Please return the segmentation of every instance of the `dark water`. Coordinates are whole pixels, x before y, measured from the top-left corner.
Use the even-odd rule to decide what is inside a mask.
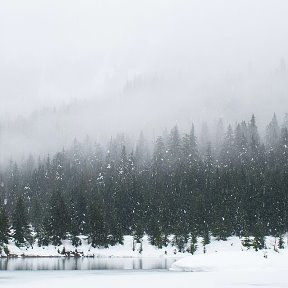
[[[19,270],[158,270],[169,269],[174,262],[180,258],[171,258],[13,258],[11,259],[0,259],[0,270],[8,270],[12,271]]]

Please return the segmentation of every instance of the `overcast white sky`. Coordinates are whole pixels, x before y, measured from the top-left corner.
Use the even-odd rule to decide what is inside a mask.
[[[176,124],[184,131],[194,122],[198,134],[202,124],[206,120],[213,128],[221,116],[226,124],[250,119],[252,113],[256,114],[257,123],[262,132],[275,111],[281,123],[288,106],[288,0],[282,0],[87,0],[0,0],[0,160],[22,157],[30,153],[51,153],[70,146],[74,138],[83,139],[87,135],[103,143],[119,132],[124,132],[136,140],[141,130],[151,139]],[[33,111],[48,107],[57,107],[57,114],[50,110],[29,116]],[[11,123],[19,114],[26,117]],[[62,105],[72,103],[69,109]],[[74,101],[88,99],[86,102]]]
[[[19,113],[26,113],[45,105],[52,105],[70,101],[76,98],[105,97],[105,93],[119,91],[126,81],[140,74],[148,75],[182,73],[192,75],[200,81],[207,79],[215,81],[226,73],[243,72],[251,66],[266,70],[273,69],[279,62],[281,58],[288,59],[288,0],[220,0],[214,1],[154,0],[136,1],[120,0],[44,1],[0,0],[0,114],[5,115],[15,115]]]

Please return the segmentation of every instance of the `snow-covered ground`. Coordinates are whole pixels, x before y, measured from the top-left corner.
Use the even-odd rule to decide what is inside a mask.
[[[214,287],[264,287],[268,288],[281,287],[288,287],[288,249],[274,250],[275,240],[274,238],[267,237],[266,241],[267,249],[256,252],[253,250],[248,250],[242,246],[241,242],[237,237],[232,237],[225,241],[219,241],[213,240],[211,244],[207,245],[205,249],[205,254],[200,238],[198,243],[199,247],[195,255],[178,253],[177,256],[183,255],[183,258],[174,263],[169,271],[165,270],[161,271],[52,271],[0,271],[0,288],[34,288],[67,287],[71,288],[76,287],[113,287],[124,288],[135,287],[139,288],[156,287],[174,288],[199,287],[207,288]],[[127,235],[124,245],[119,245],[106,249],[102,249],[90,251],[103,256],[113,255],[114,256],[134,256],[136,252],[141,257],[145,255],[150,256],[165,256],[165,250],[168,256],[174,256],[174,247],[170,246],[159,250],[153,247],[144,241],[142,255],[136,251],[132,251],[131,240]],[[55,251],[54,247],[49,247],[43,251],[47,251]],[[35,251],[43,248],[34,248]]]
[[[264,271],[276,269],[281,269],[287,265],[288,255],[287,251],[283,252],[282,250],[280,254],[273,251],[263,252],[243,251],[241,252],[219,252],[208,254],[189,256],[175,262],[170,269],[170,271],[187,271],[196,272],[231,271],[236,271],[259,270]]]
[[[176,247],[172,243],[172,236],[170,239],[171,241],[167,247],[160,249],[150,244],[147,236],[144,236],[142,242],[142,252],[140,243],[134,244],[134,252],[133,249],[133,236],[124,236],[124,245],[119,244],[108,248],[94,248],[90,246],[84,236],[82,239],[82,245],[76,248],[71,243],[69,240],[64,240],[62,245],[58,246],[51,246],[53,245],[39,247],[36,242],[31,248],[23,247],[19,248],[11,241],[9,242],[8,247],[10,254],[26,256],[59,257],[63,256],[61,253],[65,247],[65,251],[75,251],[82,252],[84,256],[107,257],[176,257],[184,257],[192,254],[185,252],[186,253],[178,252]],[[218,241],[212,238],[211,243],[203,247],[202,240],[199,236],[195,255],[203,254],[205,249],[206,254],[217,252],[235,252],[246,251],[248,248],[243,247],[241,241],[238,237],[231,237],[226,241]],[[263,250],[259,253],[262,254],[266,251],[274,251],[274,248],[277,244],[274,237],[266,237],[266,242],[267,249]],[[286,243],[285,248],[288,248]],[[286,252],[286,249],[281,250]]]
[[[228,288],[235,287],[239,288],[258,287],[272,288],[281,287],[288,287],[288,279],[287,275],[288,269],[284,267],[281,270],[277,269],[267,270],[247,270],[224,272],[225,271],[209,272],[194,272],[190,273],[178,272],[113,272],[94,271],[92,272],[86,271],[70,271],[24,272],[0,272],[0,287],[3,288],[65,288],[63,287],[76,288],[82,287],[89,288],[95,287],[140,288],[155,287],[176,288],[184,288],[191,287],[204,288],[223,287]]]
[[[182,256],[189,255],[189,253],[177,253],[177,249],[171,244],[168,245],[168,247],[164,247],[160,249],[150,244],[147,236],[144,236],[142,242],[142,252],[141,249],[141,244],[134,241],[134,245],[133,244],[133,236],[124,236],[124,244],[122,245],[118,244],[114,246],[110,246],[109,248],[100,247],[102,248],[94,248],[88,244],[86,238],[82,236],[82,245],[76,248],[70,243],[72,242],[68,240],[64,240],[62,245],[58,246],[54,246],[52,245],[39,247],[36,242],[31,248],[24,247],[18,248],[13,242],[9,241],[8,247],[10,254],[21,256],[59,257],[64,257],[61,253],[65,247],[65,251],[75,251],[75,248],[79,252],[83,253],[84,256],[107,257],[161,257],[159,256],[175,257],[175,252],[177,257]],[[133,252],[133,245],[135,250]]]

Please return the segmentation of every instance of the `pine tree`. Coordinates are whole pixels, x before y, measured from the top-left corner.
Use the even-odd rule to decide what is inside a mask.
[[[147,192],[147,217],[146,230],[149,236],[150,243],[159,247],[162,247],[162,238],[163,234],[167,234],[170,227],[170,214],[169,207],[167,203],[167,197],[165,197],[165,193],[167,186],[168,179],[167,172],[167,157],[166,148],[163,141],[162,137],[158,137],[155,144],[152,162],[151,173],[151,188]]]
[[[7,178],[6,182],[7,190],[9,193],[7,195],[7,204],[6,206],[7,212],[11,215],[16,204],[17,198],[19,197],[21,188],[20,187],[20,177],[21,177],[19,169],[17,163],[16,163],[11,160],[8,167],[7,172]]]
[[[283,237],[284,239],[283,235],[281,235],[279,236],[278,247],[280,249],[284,249],[284,241]]]
[[[235,148],[234,143],[235,143],[233,131],[231,125],[229,125],[226,133],[221,151],[221,160],[222,164],[227,165],[230,169],[234,168],[231,166],[234,164],[235,160],[234,161],[235,153]]]
[[[191,233],[191,238],[190,249],[189,253],[190,252],[193,256],[194,254],[197,250],[198,246],[197,248],[197,233],[193,232],[195,233]]]
[[[235,155],[238,168],[242,168],[246,169],[249,162],[248,149],[247,131],[247,127],[245,122],[244,122],[240,125],[239,123],[237,126],[235,130],[235,150],[236,155]]]
[[[3,207],[0,206],[0,251],[2,246],[3,247],[4,244],[8,244],[8,242],[10,235],[9,222],[8,217]]]
[[[69,230],[70,226],[70,216],[69,218],[67,207],[61,193],[58,189],[55,189],[52,193],[49,205],[48,216],[48,222],[46,225],[46,229],[53,245],[60,245],[62,244],[62,240],[66,239],[66,234]]]
[[[263,222],[262,224],[260,219],[256,224],[254,228],[254,235],[253,248],[257,251],[265,248],[265,240]]]
[[[147,143],[144,137],[144,135],[142,131],[141,130],[140,136],[137,143],[135,153],[135,162],[138,167],[142,168],[147,165],[147,164],[149,157],[149,153]]]
[[[194,126],[193,124],[189,134],[185,134],[182,140],[182,148],[181,146],[182,151],[181,155],[182,157],[182,161],[186,164],[184,164],[186,168],[190,168],[194,166],[199,160],[199,155],[198,153],[197,140],[195,135]]]
[[[51,229],[50,222],[48,217],[46,217],[42,220],[42,224],[38,227],[36,237],[38,240],[38,245],[39,247],[44,246],[48,246],[51,242],[50,236],[51,236],[53,232]]]
[[[215,150],[215,155],[219,156],[220,152],[221,153],[223,142],[224,144],[225,134],[223,120],[221,119],[220,118],[217,124],[215,138],[214,144]]]
[[[287,128],[288,130],[288,113],[285,113],[284,120],[283,121],[282,128]]]
[[[88,242],[91,243],[92,247],[96,247],[105,246],[107,247],[108,243],[108,232],[106,227],[105,226],[105,221],[103,213],[103,203],[101,203],[101,199],[99,195],[95,194],[91,200],[89,205],[88,212]]]
[[[256,124],[256,120],[254,114],[253,114],[250,122],[248,128],[248,146],[250,150],[250,159],[253,163],[255,161],[258,156],[260,144],[260,138]]]
[[[214,171],[215,173],[214,166],[214,160],[212,156],[212,148],[211,143],[208,143],[208,145],[204,161],[204,169],[203,173],[204,181],[203,186],[202,205],[201,205],[203,217],[202,218],[202,230],[205,236],[209,235],[210,231],[210,225],[212,222],[213,214],[213,204],[214,206],[212,195],[213,197],[214,177]]]
[[[168,159],[169,167],[173,169],[175,166],[179,165],[179,163],[181,156],[181,140],[178,128],[176,125],[171,131],[168,138],[168,146],[167,144],[168,152]]]
[[[266,145],[268,148],[268,150],[272,150],[275,149],[278,143],[280,134],[280,130],[276,116],[275,112],[273,116],[273,117],[266,129]]]
[[[199,139],[199,151],[201,156],[205,155],[207,149],[207,145],[210,143],[211,145],[211,140],[209,130],[207,123],[203,123],[201,129],[200,135],[198,139]]]
[[[22,197],[19,197],[16,203],[15,209],[13,214],[12,227],[14,231],[12,235],[15,241],[16,246],[20,247],[21,246],[32,244],[33,242],[30,225],[29,226],[27,215],[27,211],[23,201]]]
[[[212,140],[208,137],[207,128],[200,138],[200,154],[193,126],[190,131],[182,135],[176,126],[164,138],[159,137],[154,145],[153,155],[149,156],[149,146],[142,134],[137,144],[135,155],[125,135],[119,135],[111,141],[105,158],[104,150],[97,142],[94,147],[85,145],[75,140],[73,148],[57,153],[53,158],[39,158],[37,165],[31,156],[18,163],[11,161],[9,166],[0,170],[0,193],[5,205],[0,210],[0,245],[6,242],[9,230],[7,217],[11,220],[13,236],[20,247],[32,241],[31,232],[24,234],[25,227],[31,228],[29,222],[35,229],[38,245],[59,244],[68,236],[75,246],[80,245],[79,234],[87,235],[93,246],[105,246],[123,243],[123,234],[133,235],[135,242],[141,242],[144,232],[148,234],[151,243],[161,248],[169,243],[170,235],[174,235],[174,243],[181,252],[187,247],[193,254],[196,248],[198,235],[204,237],[205,243],[209,242],[211,235],[223,240],[232,235],[251,237],[249,245],[257,250],[265,247],[265,235],[272,235],[280,239],[288,230],[288,129],[284,126],[279,133],[277,120],[275,114],[267,128],[265,141],[261,141],[254,114],[248,126],[244,121],[238,124],[235,130],[229,125],[226,134],[216,141],[212,139],[218,147],[213,147],[205,142]]]

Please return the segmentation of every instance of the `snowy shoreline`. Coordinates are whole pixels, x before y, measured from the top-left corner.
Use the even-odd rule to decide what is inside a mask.
[[[86,237],[83,236],[81,240],[83,244],[75,248],[72,244],[70,240],[63,240],[62,245],[58,246],[49,245],[39,247],[36,240],[34,247],[17,247],[14,242],[10,241],[7,246],[9,253],[8,257],[3,250],[0,258],[29,258],[35,257],[36,258],[42,257],[49,258],[59,258],[57,257],[68,258],[73,257],[78,258],[82,257],[89,258],[155,258],[160,257],[171,258],[188,256],[189,252],[182,253],[178,252],[176,248],[170,244],[166,247],[158,248],[150,244],[147,236],[143,236],[142,243],[133,243],[133,236],[124,236],[123,245],[119,244],[106,248],[102,247],[98,248],[99,247],[94,248],[87,242]]]
[[[197,249],[193,256],[188,252],[179,252],[172,242],[169,243],[167,247],[158,248],[150,244],[147,236],[144,236],[141,244],[133,242],[133,236],[124,236],[123,245],[119,244],[107,248],[101,247],[94,248],[89,244],[87,243],[87,239],[83,236],[81,240],[83,244],[76,248],[72,244],[70,240],[64,240],[61,246],[56,246],[51,245],[38,247],[37,241],[33,247],[17,247],[14,242],[10,241],[7,246],[9,250],[9,255],[6,255],[3,250],[0,258],[37,258],[41,257],[46,258],[68,258],[73,257],[78,258],[82,257],[89,258],[156,258],[160,257],[167,258],[190,258],[199,255],[203,255],[218,253],[225,253],[230,252],[234,253],[243,252],[255,253],[259,255],[270,254],[286,254],[288,246],[286,244],[283,249],[278,250],[274,237],[266,237],[265,245],[266,245],[265,249],[256,252],[251,248],[244,247],[241,239],[237,237],[230,237],[225,241],[212,238],[211,243],[204,246],[201,238],[198,238],[197,244]]]
[[[137,244],[133,252],[133,236],[124,236],[124,245],[118,245],[107,248],[93,248],[84,242],[78,247],[78,251],[84,251],[84,255],[80,259],[86,258],[85,253],[94,254],[95,259],[108,258],[115,258],[122,262],[127,258],[149,258],[168,259],[173,257],[180,258],[164,271],[166,277],[163,277],[163,271],[130,271],[134,269],[122,270],[72,270],[58,271],[54,270],[45,272],[34,269],[34,271],[1,271],[0,286],[4,288],[14,287],[28,288],[41,287],[45,288],[54,287],[79,287],[84,285],[90,288],[94,287],[96,283],[105,287],[136,287],[143,288],[147,287],[147,283],[169,288],[176,287],[186,288],[188,283],[193,283],[195,287],[230,287],[239,286],[247,288],[252,285],[269,287],[287,287],[288,281],[285,276],[287,272],[288,246],[285,240],[284,249],[275,249],[278,244],[274,237],[265,237],[265,249],[256,251],[252,248],[248,249],[242,245],[242,240],[237,237],[229,237],[226,242],[212,238],[210,243],[204,247],[201,237],[197,242],[197,249],[195,254],[175,252],[175,247],[171,243],[166,247],[159,249],[149,244],[148,237],[144,237],[142,243],[143,253],[139,254]],[[34,249],[18,248],[11,241],[8,245],[12,252],[20,254],[24,249],[26,258],[52,258],[47,260],[51,264],[52,259],[67,258],[63,255],[58,254],[57,250],[63,247],[67,250],[71,248],[75,249],[67,239],[61,246],[34,247]],[[42,255],[35,256],[37,253]]]

